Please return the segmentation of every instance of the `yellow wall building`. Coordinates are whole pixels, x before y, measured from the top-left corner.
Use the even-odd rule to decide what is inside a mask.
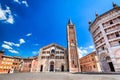
[[[4,55],[3,54],[2,59],[0,66],[0,73],[8,73],[8,71],[12,69],[12,67],[14,60],[13,58],[9,56]]]
[[[100,70],[100,65],[99,65],[97,56],[95,51],[79,59],[80,66],[81,68],[81,72],[99,72]]]

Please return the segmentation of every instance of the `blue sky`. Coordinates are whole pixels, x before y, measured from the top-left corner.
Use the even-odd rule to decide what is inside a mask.
[[[14,56],[18,56],[25,57],[37,55],[37,52],[38,54],[40,48],[44,46],[52,43],[56,43],[60,45],[65,47],[67,46],[66,37],[66,29],[67,23],[69,18],[71,18],[76,27],[78,46],[79,52],[81,57],[81,55],[83,56],[95,50],[91,35],[87,28],[89,28],[88,21],[90,20],[94,21],[96,11],[99,15],[113,8],[112,6],[112,2],[114,2],[120,5],[119,0],[83,0],[85,1],[77,0],[29,0],[0,0],[0,50],[4,49],[5,51],[5,55]]]

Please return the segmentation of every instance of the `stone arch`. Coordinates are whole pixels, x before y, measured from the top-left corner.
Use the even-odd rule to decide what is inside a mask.
[[[54,65],[55,65],[54,61],[50,61],[50,71],[54,71]]]
[[[64,66],[62,63],[61,68],[62,73],[63,72],[65,67]]]
[[[115,71],[114,68],[113,64],[111,60],[111,57],[106,53],[102,53],[100,56],[101,66],[103,71],[106,72]]]
[[[106,53],[102,53],[101,55],[100,53],[100,61],[105,61],[107,56],[110,56]]]
[[[101,67],[104,72],[109,72],[110,71],[109,66],[107,62],[106,57],[109,56],[107,53],[103,53],[101,54],[100,55]]]

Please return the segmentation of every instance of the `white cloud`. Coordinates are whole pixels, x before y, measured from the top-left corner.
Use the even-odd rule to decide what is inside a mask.
[[[88,47],[91,49],[94,49],[94,46],[92,45]]]
[[[17,0],[12,0],[15,2],[19,4],[22,4],[26,6],[27,8],[29,6],[26,0],[21,1]]]
[[[2,47],[6,49],[12,49],[12,47],[10,47],[10,46],[6,44],[2,44]]]
[[[19,47],[20,45],[21,44],[16,44],[12,42],[4,41],[3,42],[2,47],[6,49],[10,52],[13,53],[18,54],[19,52],[13,49],[12,46],[14,46]]]
[[[9,52],[17,54],[20,52],[17,51],[12,49],[7,51],[9,51]]]
[[[81,59],[81,57],[86,55],[93,51],[95,51],[95,49],[93,45],[91,45],[87,47],[79,47],[78,50],[79,56]]]
[[[80,47],[81,50],[83,47]]]
[[[18,54],[19,52],[13,49],[11,46],[13,46],[13,43],[5,41],[4,40],[4,44],[2,44],[2,47],[6,49],[10,52],[13,53]]]
[[[25,40],[21,38],[19,41],[20,41],[20,45],[21,44],[25,43]]]
[[[10,46],[12,46],[12,42],[3,41],[4,43]]]
[[[4,41],[3,40],[4,44],[10,45],[8,46],[13,46],[20,47],[20,44],[16,44],[12,42]]]
[[[20,40],[19,38],[19,43],[16,43],[7,41],[3,41],[4,45],[11,46],[9,47],[15,46],[16,47],[20,47],[21,44],[25,43],[25,40],[21,38]]]
[[[86,50],[82,50],[82,53],[87,54],[88,54],[88,51]]]
[[[33,33],[29,33],[25,36],[31,36],[32,34]]]
[[[5,21],[8,23],[13,24],[14,22],[13,16],[11,14],[8,19]]]
[[[32,54],[36,55],[37,53],[38,55],[38,51],[32,51]]]
[[[21,4],[22,3],[18,0],[14,0],[14,2]]]
[[[93,51],[96,51],[94,48]]]
[[[0,9],[0,20],[6,20],[6,18],[4,10],[1,9],[1,6]]]
[[[40,44],[35,44],[33,45],[38,46]]]
[[[78,47],[79,58],[81,58],[83,56],[88,54],[88,51],[82,48],[83,49],[79,48]]]
[[[6,10],[3,10],[0,4],[0,20],[5,23],[8,23],[13,24],[14,22],[14,18],[11,12],[10,7],[6,6]]]
[[[20,44],[12,44],[15,45],[13,46],[20,47]]]
[[[22,1],[22,5],[23,3],[27,8],[28,6],[28,5],[27,1]]]
[[[81,58],[83,56],[82,53],[81,49],[79,47],[78,50],[79,58]]]

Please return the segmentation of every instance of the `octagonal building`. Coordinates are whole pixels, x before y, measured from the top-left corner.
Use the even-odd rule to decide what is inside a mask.
[[[92,36],[95,46],[99,59],[99,62],[101,66],[101,71],[106,72],[119,72],[120,70],[120,6],[116,5],[118,4],[113,3],[113,9],[110,10],[101,15],[96,14],[96,18],[92,23],[90,20],[89,25],[90,25],[89,29],[92,35]]]

